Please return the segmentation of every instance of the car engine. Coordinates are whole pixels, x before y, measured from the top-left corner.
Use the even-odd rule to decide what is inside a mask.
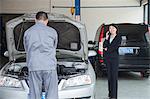
[[[57,72],[59,81],[62,79],[66,79],[73,76],[80,75],[86,72],[87,67],[86,64],[80,62],[78,63],[74,63],[70,62],[72,63],[67,64],[69,63],[63,63],[57,64]],[[8,69],[7,68],[5,74],[8,75],[6,74],[18,77],[20,80],[27,79],[28,79],[28,68],[25,64],[19,63],[15,63],[11,64],[11,65]]]

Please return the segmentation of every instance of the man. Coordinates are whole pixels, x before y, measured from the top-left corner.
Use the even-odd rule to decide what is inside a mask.
[[[57,64],[56,56],[57,38],[57,33],[54,29],[47,26],[48,22],[48,16],[46,12],[41,11],[36,14],[36,23],[25,32],[24,37],[24,45],[27,56],[27,64],[29,71],[29,99],[41,99],[42,95],[42,91],[43,87],[42,85],[44,85],[45,95],[45,99],[58,99],[58,81],[56,68]]]

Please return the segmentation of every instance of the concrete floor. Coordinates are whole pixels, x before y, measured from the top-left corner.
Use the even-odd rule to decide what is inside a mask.
[[[126,72],[121,72],[120,74],[119,72],[118,88],[118,99],[150,99],[150,77],[148,78],[142,78],[140,75],[140,73],[127,72],[125,73]],[[97,80],[96,85],[96,99],[103,99],[107,97],[108,96],[107,77],[105,76],[101,77],[100,76]]]

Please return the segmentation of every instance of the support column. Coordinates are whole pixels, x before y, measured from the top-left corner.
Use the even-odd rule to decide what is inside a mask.
[[[81,20],[80,11],[80,0],[75,0],[75,17],[77,21],[80,21]]]

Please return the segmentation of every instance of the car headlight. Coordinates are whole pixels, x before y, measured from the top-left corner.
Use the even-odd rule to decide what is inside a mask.
[[[0,87],[7,87],[20,88],[21,86],[21,82],[17,79],[9,77],[6,77],[0,76]]]
[[[67,81],[66,79],[65,86],[66,87],[77,86],[88,85],[92,83],[91,79],[89,75],[82,75],[74,77],[68,79]]]

